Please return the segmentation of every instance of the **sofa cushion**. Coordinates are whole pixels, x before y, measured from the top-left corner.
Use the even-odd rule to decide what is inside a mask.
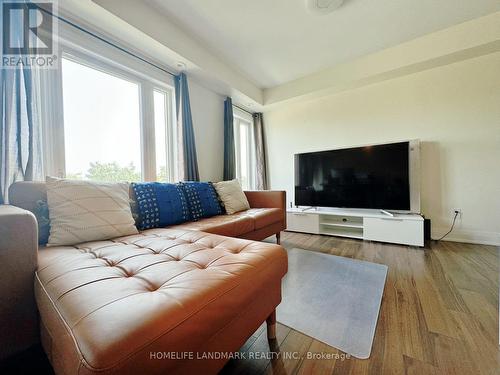
[[[54,335],[51,350],[54,356],[63,360],[61,373],[69,367],[80,373],[133,373],[145,365],[163,366],[162,372],[158,368],[155,373],[164,373],[181,365],[182,361],[151,361],[150,356],[151,351],[174,352],[194,351],[219,332],[262,296],[264,290],[276,287],[278,291],[281,280],[287,269],[286,253],[282,247],[276,245],[224,237],[200,232],[165,229],[152,229],[140,234],[108,241],[88,243],[72,247],[42,248],[39,253],[39,266],[35,283],[36,293],[43,327]]]
[[[106,239],[138,233],[130,208],[129,197],[129,183],[108,183],[62,179],[47,177],[47,199],[50,217],[50,233],[48,246],[69,245],[85,242]]]
[[[181,184],[162,183],[154,182],[149,182],[145,183],[133,183],[132,185],[139,213],[138,226],[141,230],[167,226],[182,223],[188,221],[190,217],[188,204]]]
[[[254,208],[248,210],[239,212],[231,215],[221,215],[210,218],[200,220],[196,222],[190,222],[171,227],[170,228],[190,230],[196,230],[216,234],[235,237],[240,236],[253,231],[258,230],[267,226],[283,221],[283,210],[278,208]]]
[[[255,230],[255,221],[252,217],[248,216],[219,215],[209,218],[205,218],[195,222],[190,222],[171,227],[170,228],[174,229],[195,230],[232,237],[236,237]]]
[[[217,193],[223,204],[227,214],[233,214],[237,212],[249,209],[250,207],[249,203],[244,193],[238,180],[235,179],[230,181],[224,181],[218,182],[213,184],[217,192]]]
[[[190,220],[195,221],[205,218],[221,214],[222,210],[217,194],[213,186],[210,182],[190,182],[181,183],[188,205],[190,213]]]

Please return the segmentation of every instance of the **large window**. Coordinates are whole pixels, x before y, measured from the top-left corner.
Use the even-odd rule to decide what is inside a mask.
[[[46,71],[46,82],[43,86],[44,110],[44,163],[46,174],[63,177],[104,181],[174,181],[176,174],[175,145],[173,99],[173,80],[168,73],[70,28],[65,30],[64,25],[60,29],[62,57],[59,62],[59,69]]]
[[[253,121],[251,116],[234,107],[234,133],[236,157],[236,176],[244,189],[248,190],[255,189],[255,158],[253,125]]]
[[[129,81],[71,60],[63,57],[62,68],[64,131],[66,178],[87,179],[102,181],[141,181],[141,167],[140,100],[138,83]]]

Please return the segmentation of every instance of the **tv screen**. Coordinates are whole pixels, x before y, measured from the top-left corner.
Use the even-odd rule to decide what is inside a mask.
[[[299,154],[295,154],[295,204],[300,206],[382,209],[391,210],[410,210],[409,153],[409,142],[396,143]]]

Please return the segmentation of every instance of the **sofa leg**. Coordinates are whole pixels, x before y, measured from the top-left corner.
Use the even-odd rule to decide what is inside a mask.
[[[280,244],[280,232],[276,233],[276,241],[279,246]]]
[[[266,321],[267,325],[267,334],[268,340],[275,340],[276,338],[276,310],[273,310],[273,311],[269,316]]]

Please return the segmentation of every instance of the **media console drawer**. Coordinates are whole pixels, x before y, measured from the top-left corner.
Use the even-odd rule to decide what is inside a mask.
[[[287,230],[292,231],[309,233],[314,234],[319,234],[319,215],[315,214],[298,212],[287,212]]]
[[[366,217],[364,220],[364,224],[363,239],[368,240],[404,244],[416,246],[424,246],[424,237],[423,228],[424,224],[423,220],[410,220],[402,218],[382,218]]]

